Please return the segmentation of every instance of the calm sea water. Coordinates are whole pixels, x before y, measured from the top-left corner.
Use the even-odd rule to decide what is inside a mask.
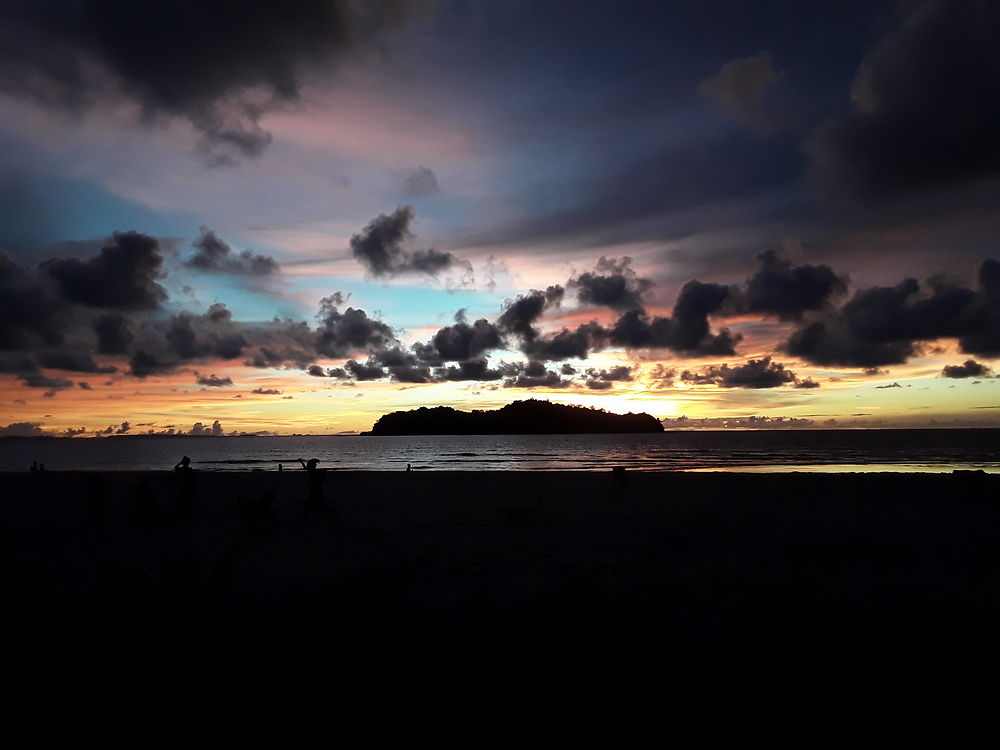
[[[189,455],[198,470],[276,470],[279,463],[297,468],[296,458],[319,458],[323,467],[340,470],[404,470],[409,462],[415,470],[606,470],[616,465],[639,470],[731,471],[949,471],[958,468],[1000,473],[1000,429],[948,430],[689,432],[631,435],[446,436],[395,437],[347,436],[291,437],[135,438],[0,440],[0,471],[25,471],[33,460],[44,463],[49,470],[93,469],[110,470],[168,470],[184,455]]]

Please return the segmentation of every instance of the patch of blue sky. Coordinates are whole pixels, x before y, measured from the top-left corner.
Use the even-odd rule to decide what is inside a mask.
[[[190,235],[199,222],[186,214],[159,211],[113,194],[89,180],[45,174],[8,176],[0,187],[0,192],[10,192],[14,194],[9,201],[4,199],[7,208],[0,208],[0,240],[8,249],[44,253],[48,246],[65,242],[102,239],[117,231],[138,231],[160,237],[173,237]]]

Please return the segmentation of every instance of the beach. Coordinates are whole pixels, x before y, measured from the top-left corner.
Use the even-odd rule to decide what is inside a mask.
[[[502,684],[540,673],[564,681],[608,679],[623,685],[652,677],[664,695],[695,703],[711,699],[757,715],[778,701],[802,713],[835,698],[857,710],[938,696],[970,707],[993,696],[975,689],[999,664],[994,639],[1000,615],[1000,477],[976,474],[698,474],[643,472],[328,472],[322,505],[308,508],[306,471],[194,472],[191,512],[178,509],[178,481],[173,472],[51,472],[0,474],[3,490],[3,599],[8,621],[35,660],[95,659],[103,665],[207,657],[268,672],[306,658],[312,669],[369,675],[421,670]]]

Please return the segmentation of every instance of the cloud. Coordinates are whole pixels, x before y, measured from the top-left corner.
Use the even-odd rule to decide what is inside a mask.
[[[391,328],[386,324],[368,317],[363,310],[349,307],[341,313],[337,306],[343,302],[339,294],[321,299],[319,315],[320,324],[316,331],[314,343],[315,351],[319,354],[334,358],[344,357],[354,352],[385,349],[397,343]]]
[[[403,191],[410,195],[415,197],[424,196],[440,192],[440,188],[436,175],[430,168],[423,166],[419,166],[406,173],[403,179],[402,184]]]
[[[692,418],[684,415],[676,418],[665,418],[660,420],[667,429],[687,430],[692,429],[763,429],[810,428],[816,425],[815,421],[809,418],[754,416]]]
[[[116,313],[108,313],[95,318],[92,323],[92,327],[98,338],[98,352],[102,354],[122,354],[127,352],[134,337],[134,327],[132,322],[123,315]]]
[[[280,269],[279,265],[272,257],[245,250],[239,253],[234,253],[229,245],[218,237],[213,231],[201,226],[199,238],[192,243],[197,252],[186,261],[185,266],[206,272],[251,276],[264,276],[276,274]]]
[[[525,340],[522,345],[522,350],[532,361],[548,361],[570,359],[586,359],[591,351],[602,349],[606,340],[607,331],[595,322],[578,325],[574,331],[566,328],[550,334]]]
[[[47,376],[39,371],[31,371],[18,374],[18,376],[27,387],[34,388],[43,388],[52,391],[64,390],[73,387],[74,381],[62,378],[55,378]]]
[[[252,394],[261,395],[281,395],[282,391],[272,388],[256,388],[251,391]]]
[[[131,427],[130,423],[127,421],[123,421],[120,425],[115,431],[115,434],[121,435],[126,434],[130,431]]]
[[[750,57],[734,59],[724,64],[716,75],[703,80],[698,87],[698,93],[710,101],[718,111],[744,125],[754,132],[763,135],[774,133],[782,127],[784,118],[774,104],[772,95],[782,76],[781,72],[774,69],[769,51],[763,51]]]
[[[218,377],[213,374],[208,376],[200,375],[196,370],[195,374],[197,384],[207,387],[223,387],[235,385],[230,377]]]
[[[89,353],[80,351],[60,350],[50,350],[42,352],[38,355],[38,362],[42,367],[66,371],[99,374],[109,374],[117,372],[118,368],[112,365],[99,365]]]
[[[734,334],[725,328],[714,334],[710,332],[708,315],[719,312],[730,293],[729,287],[718,284],[706,284],[693,279],[683,286],[674,306],[672,317],[655,316],[651,318],[642,310],[631,310],[623,314],[608,331],[609,343],[632,349],[647,349],[668,348],[682,354],[705,355],[730,355],[735,353],[735,345],[743,338],[738,334]]]
[[[471,325],[463,321],[459,321],[452,325],[441,328],[435,333],[430,342],[430,346],[424,345],[415,348],[418,358],[433,365],[448,361],[462,362],[477,359],[484,353],[504,345],[504,338],[499,328],[485,319],[478,319]]]
[[[365,363],[360,363],[354,360],[349,360],[345,363],[344,368],[353,379],[363,381],[380,379],[385,377],[387,373],[379,363],[372,361]]]
[[[196,422],[192,427],[187,434],[195,436],[205,436],[209,435],[214,436],[220,436],[224,434],[223,429],[219,420],[215,420],[210,428],[201,422]]]
[[[745,364],[730,368],[727,364],[711,367],[700,373],[685,371],[680,376],[682,381],[693,384],[713,384],[722,388],[744,388],[755,389],[772,388],[795,383],[797,379],[793,372],[785,369],[783,364],[773,362],[769,356],[756,360],[751,359]]]
[[[1000,142],[996,137],[996,124],[1000,119],[1000,100],[991,94],[1000,88],[1000,61],[995,48],[995,32],[1000,24],[1000,5],[990,0],[925,0],[905,4],[907,11],[899,25],[880,40],[862,62],[850,91],[856,110],[823,126],[807,141],[814,175],[828,192],[860,199],[881,198],[955,185],[996,175],[1000,169]]]
[[[892,383],[885,385],[879,386],[875,386],[875,389],[887,389],[900,388],[904,387],[897,382],[893,381]]]
[[[188,3],[81,0],[56,11],[47,3],[5,3],[0,14],[0,91],[30,100],[44,107],[75,113],[99,107],[115,107],[123,100],[134,104],[141,120],[149,123],[161,117],[186,118],[201,134],[200,148],[211,163],[230,163],[261,154],[272,139],[259,123],[266,113],[299,99],[303,77],[314,71],[327,72],[346,56],[378,50],[390,34],[405,24],[420,4],[411,2],[345,3],[309,2],[277,7],[273,4],[210,0],[193,5]]]
[[[583,273],[569,280],[567,288],[576,290],[578,299],[582,304],[608,307],[615,310],[628,310],[642,307],[642,295],[654,285],[651,280],[639,277],[631,267],[632,259],[627,256],[617,259],[601,256],[598,261],[594,270]]]
[[[787,352],[815,364],[843,365],[870,368],[902,363],[917,352],[917,342],[956,337],[962,352],[992,357],[1000,352],[1000,261],[987,260],[979,267],[977,291],[937,278],[930,279],[923,290],[915,279],[905,279],[894,287],[876,287],[859,291],[839,310],[825,313],[819,320],[808,322],[794,332],[783,347]]]
[[[543,312],[552,307],[558,307],[561,303],[565,290],[561,285],[554,285],[547,287],[544,291],[532,289],[528,292],[505,302],[504,308],[497,320],[497,325],[500,330],[518,335],[527,340],[534,339],[538,334],[534,327],[534,323],[542,316]]]
[[[559,374],[547,369],[539,362],[528,362],[520,373],[504,381],[504,388],[534,388],[538,387],[555,388],[565,388],[570,386],[572,381],[561,378]]]
[[[585,383],[586,387],[592,390],[607,390],[613,387],[613,382],[627,382],[633,380],[632,373],[632,368],[625,366],[616,366],[608,370],[602,369],[590,368],[586,371],[587,377]]]
[[[133,345],[134,351],[130,359],[130,374],[139,377],[170,372],[183,364],[191,361],[225,359],[233,359],[240,356],[249,343],[233,322],[231,313],[223,303],[213,303],[203,315],[183,311],[164,320],[148,321],[140,328]]]
[[[943,377],[952,378],[987,377],[992,373],[992,369],[988,366],[971,359],[967,359],[962,365],[949,365],[944,367],[941,373]]]
[[[352,236],[350,240],[352,254],[374,278],[389,278],[404,274],[423,274],[436,278],[441,272],[460,267],[466,274],[471,274],[471,265],[450,253],[431,248],[412,251],[404,248],[404,242],[413,236],[410,226],[415,216],[412,206],[400,206],[390,214],[381,214],[374,219],[359,233]]]
[[[486,359],[478,359],[460,362],[457,366],[449,366],[435,371],[435,379],[445,381],[493,381],[504,377],[504,372],[509,368],[503,367],[490,369]]]
[[[102,248],[98,256],[83,260],[75,258],[53,259],[41,264],[41,269],[56,281],[63,296],[69,300],[85,306],[110,309],[141,310],[156,310],[167,298],[166,291],[156,282],[162,275],[161,269],[163,258],[157,238],[134,231],[130,232],[115,232]]]
[[[66,324],[69,317],[67,307],[48,281],[18,264],[4,252],[0,250],[0,350],[29,350],[44,345],[56,345],[63,341]]]
[[[745,289],[730,288],[730,299],[727,303],[726,308],[737,314],[745,312],[769,314],[784,320],[799,320],[804,312],[823,308],[832,297],[846,291],[847,280],[839,276],[827,265],[809,265],[793,266],[790,261],[782,258],[773,250],[768,250],[756,257],[761,267],[748,279]]]
[[[40,423],[16,422],[0,427],[0,437],[40,437],[47,434],[42,428]]]

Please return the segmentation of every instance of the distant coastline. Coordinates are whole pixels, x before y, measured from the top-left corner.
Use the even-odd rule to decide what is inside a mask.
[[[368,436],[445,435],[497,435],[651,433],[664,432],[661,421],[646,413],[621,415],[583,407],[561,405],[533,399],[514,402],[494,411],[479,411],[465,412],[442,406],[389,413],[378,419],[371,430],[360,434]]]

